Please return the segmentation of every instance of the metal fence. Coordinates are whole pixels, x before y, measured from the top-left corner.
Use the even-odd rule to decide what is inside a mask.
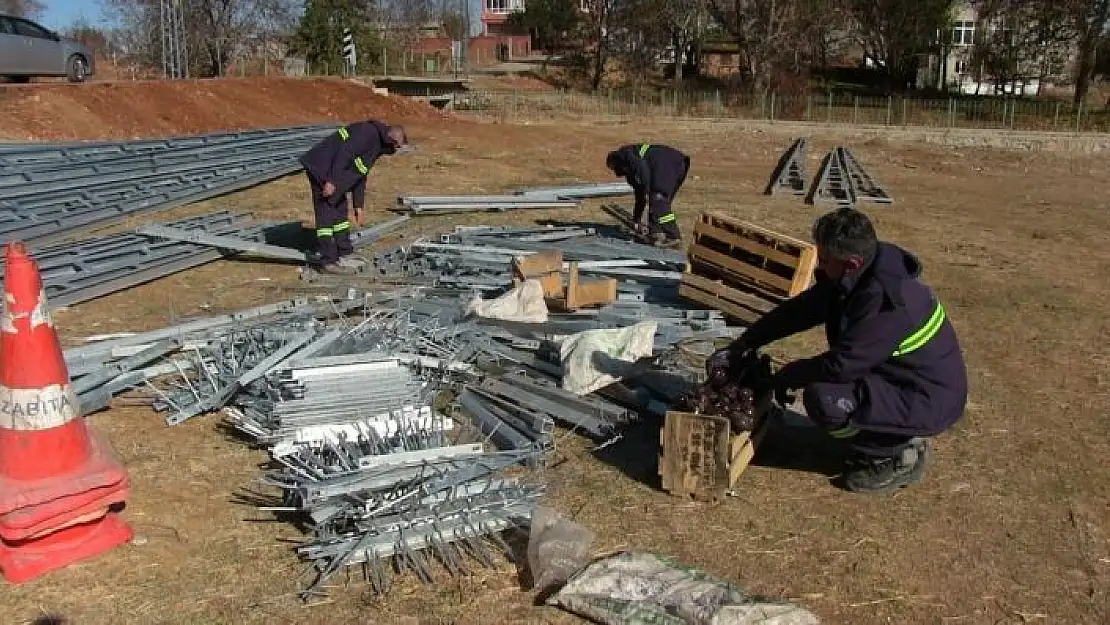
[[[966,98],[928,99],[856,96],[848,94],[818,94],[784,97],[771,93],[764,96],[731,94],[719,91],[698,92],[684,91],[641,92],[612,90],[597,94],[559,91],[472,91],[457,95],[453,104],[456,111],[507,121],[528,121],[577,116],[666,117],[701,119],[735,119],[812,122],[861,125],[1071,132],[1110,132],[1110,109],[1076,106],[1060,101],[1036,101],[1012,98]]]

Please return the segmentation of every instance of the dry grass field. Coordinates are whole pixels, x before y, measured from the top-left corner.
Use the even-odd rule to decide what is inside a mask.
[[[680,501],[657,490],[653,431],[627,438],[620,453],[601,460],[572,435],[559,448],[557,465],[547,471],[551,505],[597,533],[597,553],[628,548],[658,550],[736,582],[750,591],[796,600],[830,624],[1110,623],[1110,444],[1108,352],[1110,188],[1104,157],[951,149],[873,142],[848,146],[897,201],[868,209],[882,236],[919,254],[959,333],[970,368],[972,395],[965,420],[938,440],[925,483],[886,499],[851,495],[830,486],[824,444],[803,432],[777,432],[742,478],[736,495],[716,507]],[[74,623],[382,624],[579,623],[578,618],[533,603],[511,564],[464,579],[443,578],[430,587],[405,579],[385,599],[372,598],[359,580],[336,588],[327,604],[305,607],[296,596],[303,570],[286,540],[298,538],[296,529],[236,501],[236,494],[255,479],[265,456],[225,437],[212,414],[171,428],[146,407],[117,407],[90,418],[124,460],[134,484],[125,515],[141,537],[133,544],[23,586],[5,587],[0,603],[5,623],[29,622],[45,614],[63,614]],[[700,210],[720,211],[804,238],[819,210],[797,200],[760,195],[777,156],[791,137],[738,129],[726,123],[661,121],[638,126],[573,122],[518,126],[421,119],[409,128],[420,150],[404,158],[386,159],[372,172],[373,221],[384,220],[397,194],[490,193],[523,185],[606,179],[603,154],[615,144],[644,140],[669,143],[693,155],[693,173],[676,206],[686,232]],[[179,317],[232,310],[303,293],[296,267],[229,259],[74,307],[55,316],[65,341],[88,334],[160,327]],[[222,208],[249,211],[260,217],[312,220],[302,176],[293,177],[174,212],[180,214]],[[583,210],[415,218],[401,234],[407,237],[464,223],[519,223],[542,219],[600,221],[605,214],[593,203]],[[778,355],[810,353],[823,347],[817,331],[773,347]],[[833,139],[811,136],[811,172]]]

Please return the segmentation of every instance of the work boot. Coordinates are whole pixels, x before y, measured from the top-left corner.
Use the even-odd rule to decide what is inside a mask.
[[[681,244],[681,239],[677,237],[672,237],[663,232],[657,232],[652,235],[652,245],[663,248],[672,249],[679,247]]]
[[[916,438],[898,456],[891,458],[856,458],[849,460],[848,469],[842,479],[844,488],[850,492],[884,494],[921,482],[924,476],[929,450],[928,440]]]
[[[321,266],[319,269],[320,273],[335,275],[353,275],[357,273],[357,269],[353,267],[336,262]]]

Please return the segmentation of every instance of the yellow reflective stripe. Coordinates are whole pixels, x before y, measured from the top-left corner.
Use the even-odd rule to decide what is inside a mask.
[[[351,226],[349,221],[342,221],[334,224],[333,229],[334,233],[339,233],[350,229]]]
[[[938,333],[946,317],[945,310],[939,301],[934,310],[929,318],[923,326],[901,342],[893,354],[894,357],[900,357],[917,350],[922,347]]]
[[[672,212],[663,216],[658,219],[658,223],[662,224],[665,223],[674,222],[676,219],[676,215]]]
[[[829,430],[829,434],[834,438],[842,439],[845,438],[849,438],[859,433],[860,429],[849,424],[843,427],[837,429]]]
[[[340,127],[337,132],[342,140],[345,141],[349,140],[350,134],[346,127]]]
[[[359,173],[364,176],[368,174],[369,168],[365,164],[361,157],[356,157],[354,160],[354,164]]]
[[[334,233],[333,228],[317,228],[316,233],[317,237],[331,237]]]
[[[646,154],[650,147],[650,144],[644,142],[639,148],[638,154],[642,159]]]

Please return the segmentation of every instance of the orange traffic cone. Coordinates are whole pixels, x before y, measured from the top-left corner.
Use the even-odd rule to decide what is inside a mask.
[[[0,572],[11,581],[24,581],[118,546],[132,537],[131,529],[108,511],[110,506],[124,502],[129,485],[126,473],[89,432],[80,412],[49,311],[38,270],[21,243],[10,243],[6,249],[3,314],[0,318]]]

